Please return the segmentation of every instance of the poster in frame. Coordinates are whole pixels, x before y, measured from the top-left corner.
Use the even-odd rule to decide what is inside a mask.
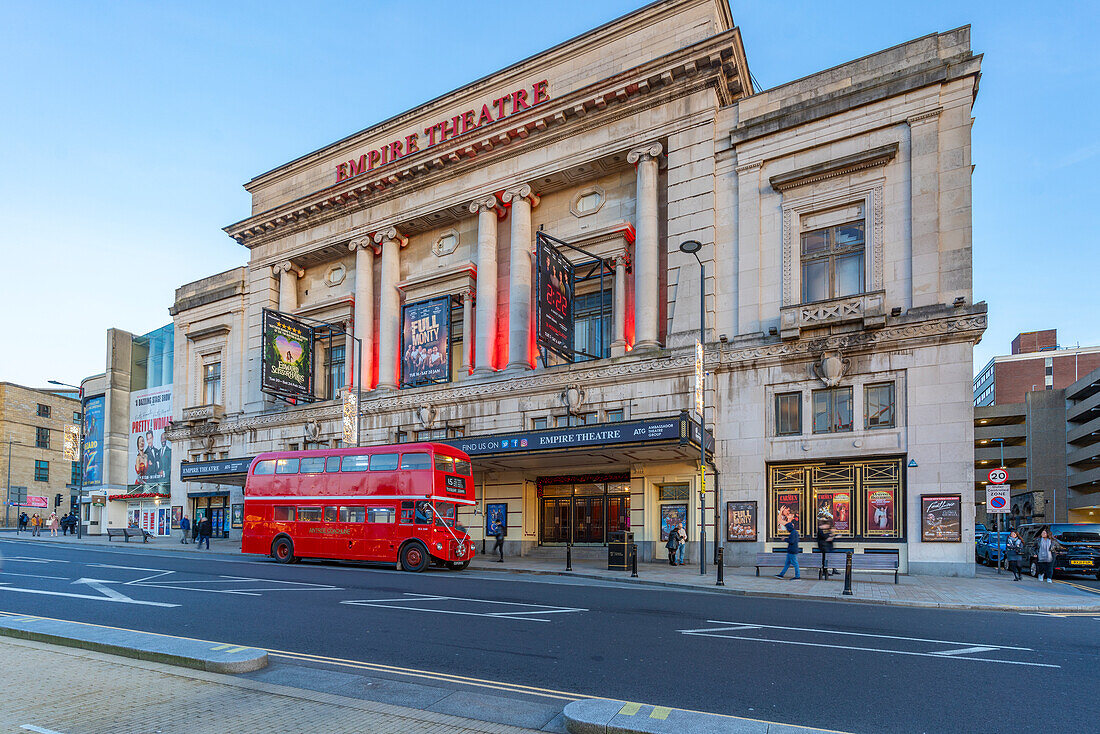
[[[921,542],[932,542],[957,543],[962,541],[962,533],[961,522],[962,515],[961,504],[961,495],[921,495]]]
[[[183,516],[183,506],[172,506],[171,511],[171,529],[179,529],[181,520]]]
[[[498,528],[503,530],[506,535],[507,531],[507,503],[492,503],[486,505],[486,537],[495,537],[497,533]]]
[[[864,533],[864,537],[896,537],[898,533],[897,528],[897,517],[896,492],[894,487],[865,487],[866,524]]]
[[[788,534],[785,526],[790,522],[795,522],[800,531],[805,531],[801,522],[802,510],[802,503],[804,492],[800,489],[782,489],[774,492],[775,504],[775,513],[773,527],[773,534],[775,538],[784,537]]]
[[[726,522],[726,541],[731,542],[753,542],[757,540],[757,501],[728,501],[727,505]]]
[[[815,522],[820,523],[826,520],[832,523],[834,534],[839,537],[853,537],[852,520],[852,492],[848,489],[826,489],[820,490],[814,489],[814,508]]]
[[[444,296],[403,305],[402,311],[401,382],[403,388],[433,383],[450,382],[452,373],[451,296]]]
[[[244,520],[244,504],[231,504],[231,528],[243,528]]]
[[[664,504],[660,505],[660,524],[661,542],[667,541],[671,532],[677,525],[682,523],[686,531],[688,527],[688,505],[685,503],[681,504]]]
[[[573,265],[552,243],[548,236],[538,231],[536,235],[536,342],[539,347],[546,349],[571,362],[575,360],[574,339],[574,300],[575,274]]]
[[[261,387],[262,391],[293,400],[313,401],[313,328],[302,321],[277,311],[264,309],[262,313],[262,350]]]

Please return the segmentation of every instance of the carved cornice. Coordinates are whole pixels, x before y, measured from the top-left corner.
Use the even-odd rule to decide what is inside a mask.
[[[387,414],[414,411],[424,405],[465,405],[510,395],[559,394],[572,385],[598,386],[610,381],[637,378],[650,382],[663,377],[682,377],[694,371],[694,346],[671,351],[665,350],[621,357],[599,363],[525,373],[507,377],[499,375],[466,383],[426,387],[394,392],[365,394],[361,406],[365,414]],[[985,310],[954,317],[897,324],[876,330],[747,346],[725,345],[708,345],[705,358],[707,368],[717,372],[729,372],[745,369],[754,370],[773,363],[814,361],[825,351],[842,350],[847,357],[874,352],[929,346],[945,342],[977,342],[986,326]],[[342,405],[330,404],[283,412],[242,417],[219,427],[223,433],[243,433],[253,429],[298,425],[309,419],[342,421]],[[174,438],[184,439],[196,434],[181,433]]]
[[[931,110],[914,115],[906,119],[906,122],[911,126],[924,122],[932,121],[938,118],[943,111],[943,107],[938,107]]]
[[[627,156],[627,162],[633,165],[637,165],[638,163],[653,160],[657,160],[663,151],[663,145],[657,142],[653,142],[634,149],[629,152]]]
[[[763,167],[763,161],[753,161],[751,162],[735,166],[735,172],[739,174],[756,171]]]
[[[792,188],[809,184],[871,168],[885,165],[894,159],[899,149],[898,142],[886,145],[773,176],[768,181],[776,192],[784,192]]]

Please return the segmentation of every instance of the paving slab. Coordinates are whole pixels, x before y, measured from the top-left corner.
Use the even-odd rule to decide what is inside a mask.
[[[251,647],[121,629],[104,626],[24,615],[0,616],[0,635],[79,648],[218,673],[244,673],[257,670],[267,665],[268,657],[266,650]]]
[[[752,719],[705,713],[652,705],[606,699],[588,699],[567,704],[563,712],[567,730],[571,734],[824,734],[831,731]]]

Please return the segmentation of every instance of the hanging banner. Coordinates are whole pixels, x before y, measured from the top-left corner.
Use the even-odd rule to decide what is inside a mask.
[[[401,383],[403,387],[451,381],[451,296],[407,304],[403,307],[402,336]]]
[[[264,309],[262,323],[263,346],[261,384],[262,391],[293,399],[313,400],[313,337],[312,328],[299,320],[278,312]]]
[[[695,358],[694,371],[695,375],[694,384],[694,397],[695,411],[700,420],[704,420],[704,391],[705,387],[704,362],[704,345],[698,340],[696,340],[695,347]]]
[[[345,446],[358,446],[358,399],[356,393],[349,389],[344,395],[343,404],[343,439]]]
[[[570,362],[574,361],[574,267],[553,245],[550,240],[541,233],[536,233],[537,290],[536,307],[536,342],[538,346],[553,352]]]
[[[104,412],[105,402],[105,396],[98,396],[86,400],[84,406],[83,486],[90,487],[101,485],[103,481]]]
[[[79,453],[79,436],[80,430],[77,424],[65,425],[64,434],[63,458],[68,461],[77,461]]]
[[[130,426],[128,446],[129,457],[126,483],[140,492],[154,492],[168,495],[171,470],[171,445],[164,432],[172,419],[172,385],[166,385],[130,393]]]

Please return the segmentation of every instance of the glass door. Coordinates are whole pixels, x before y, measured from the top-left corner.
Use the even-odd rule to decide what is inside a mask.
[[[629,495],[614,496],[609,495],[607,499],[607,529],[608,533],[619,531],[625,531],[629,530]]]
[[[567,543],[571,541],[571,497],[543,497],[541,506],[542,520],[540,527],[540,543]]]
[[[574,518],[576,525],[574,536],[574,543],[605,543],[604,497],[574,497]]]

